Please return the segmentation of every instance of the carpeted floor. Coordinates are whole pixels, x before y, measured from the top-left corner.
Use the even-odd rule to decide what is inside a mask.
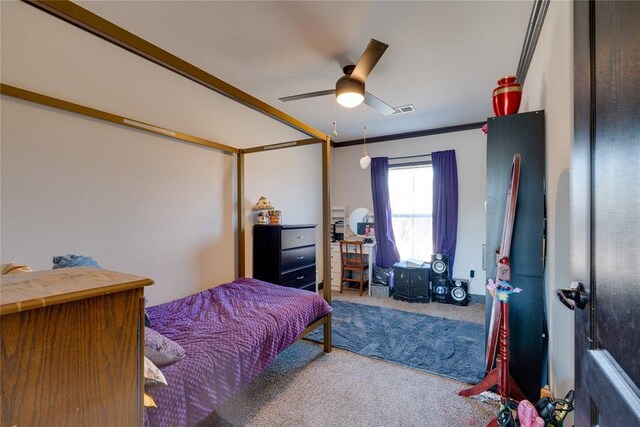
[[[470,383],[478,383],[484,376],[483,362],[484,356],[484,325],[388,308],[336,300],[333,304],[334,311],[332,316],[333,346],[365,355],[442,375]],[[322,342],[322,329],[317,329],[306,337],[317,342]]]
[[[202,426],[240,427],[282,426],[311,427],[356,426],[413,426],[434,427],[455,426],[476,427],[485,426],[498,410],[498,403],[482,396],[464,398],[457,395],[458,391],[469,386],[463,382],[335,348],[328,354],[323,353],[321,345],[300,340],[286,350],[250,385],[205,422]],[[483,324],[484,320],[484,304],[471,304],[468,308],[441,304],[411,304],[387,298],[362,297],[346,292],[342,294],[334,293],[334,299],[384,307]]]
[[[458,381],[375,359],[338,349],[328,354],[323,353],[320,345],[300,340],[287,349],[251,385],[220,409],[202,425],[227,427],[244,426],[252,427],[267,426],[323,427],[344,426],[412,426],[435,427],[455,426],[474,427],[485,426],[498,410],[497,402],[479,397],[465,398],[458,396],[457,392],[468,385]]]

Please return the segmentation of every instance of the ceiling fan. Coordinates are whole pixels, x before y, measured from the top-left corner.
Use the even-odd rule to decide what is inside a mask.
[[[386,103],[365,90],[365,81],[368,76],[383,54],[388,47],[388,45],[372,38],[356,65],[348,65],[343,68],[344,76],[340,77],[336,83],[336,88],[334,89],[313,92],[295,95],[279,98],[281,101],[286,102],[303,99],[327,95],[335,94],[337,102],[341,105],[348,108],[352,108],[359,105],[363,102],[386,116],[394,113],[395,109]]]

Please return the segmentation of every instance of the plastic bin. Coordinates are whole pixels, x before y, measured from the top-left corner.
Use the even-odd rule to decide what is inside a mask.
[[[391,296],[391,291],[389,287],[384,285],[381,285],[373,283],[372,285],[371,283],[371,295],[375,297],[382,298],[387,298]]]

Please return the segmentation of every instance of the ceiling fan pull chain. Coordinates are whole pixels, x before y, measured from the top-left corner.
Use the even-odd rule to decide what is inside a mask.
[[[367,153],[366,144],[367,130],[367,126],[365,125],[363,129],[364,129],[363,144],[363,156],[365,156],[369,153]]]
[[[334,115],[333,113],[334,118],[333,123],[333,134],[336,139],[338,135],[337,130],[337,119],[336,121],[337,114],[337,103],[335,102],[333,103],[334,107]]]
[[[367,128],[365,124],[364,128],[363,145],[363,156],[360,160],[360,166],[363,170],[367,168],[371,162],[371,158],[368,156],[366,146],[366,140]]]

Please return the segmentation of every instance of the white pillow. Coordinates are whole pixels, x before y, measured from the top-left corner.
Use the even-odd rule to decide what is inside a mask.
[[[160,369],[156,366],[146,357],[144,357],[144,368],[145,386],[147,387],[156,386],[160,385],[167,386],[167,381]]]

